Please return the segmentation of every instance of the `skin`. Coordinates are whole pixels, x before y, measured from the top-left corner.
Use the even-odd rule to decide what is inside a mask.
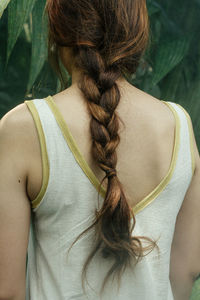
[[[42,169],[40,145],[34,121],[26,105],[22,103],[11,110],[0,120],[0,238],[0,299],[25,300],[25,281],[26,257],[30,224],[30,201],[36,197],[40,190],[42,183]],[[117,111],[125,124],[126,128],[120,131],[121,141],[118,147],[118,169],[119,177],[130,199],[132,207],[153,190],[167,173],[170,164],[174,135],[175,122],[173,115],[168,107],[155,98],[132,86],[124,78],[118,81],[122,95],[121,101]],[[194,279],[200,272],[200,262],[199,258],[200,248],[199,230],[200,226],[200,159],[193,131],[193,143],[195,151],[195,172],[179,213],[177,220],[172,248],[170,268],[170,279],[175,300],[188,300]],[[104,174],[90,156],[90,142],[89,119],[84,100],[77,86],[77,82],[80,75],[79,71],[74,69],[70,49],[61,49],[61,55],[64,65],[72,76],[72,87],[54,96],[55,101],[60,111],[64,112],[64,117],[80,149],[89,165],[100,180]],[[129,174],[132,174],[131,182]],[[140,185],[141,179],[144,184]],[[79,120],[78,124],[74,120]]]

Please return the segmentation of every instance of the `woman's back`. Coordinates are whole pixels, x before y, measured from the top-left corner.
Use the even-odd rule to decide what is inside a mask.
[[[176,122],[174,114],[164,103],[153,97],[145,93],[124,81],[122,85],[122,99],[116,111],[118,112],[125,125],[120,127],[120,136],[121,140],[117,149],[118,161],[117,167],[118,175],[130,200],[130,205],[133,207],[153,191],[167,174],[170,167],[174,147]],[[87,112],[83,97],[77,87],[72,86],[63,93],[57,94],[53,98],[57,106],[69,128],[82,154],[99,181],[104,177],[104,173],[98,166],[91,154],[91,137],[89,125],[90,117]],[[31,200],[34,200],[39,192],[42,184],[42,167],[39,141],[36,132],[33,136],[32,147],[30,170],[30,174],[28,182],[28,190]],[[30,123],[31,121],[34,133],[34,124],[30,116]],[[102,185],[106,188],[106,182]]]
[[[128,195],[136,217],[136,223],[133,234],[139,236],[147,236],[156,240],[160,249],[160,258],[155,249],[140,261],[135,268],[127,269],[123,275],[120,290],[116,284],[107,286],[101,299],[99,296],[99,289],[106,274],[114,260],[106,260],[98,253],[91,262],[88,273],[89,286],[85,295],[82,290],[80,273],[89,252],[94,244],[95,234],[92,230],[84,236],[71,248],[67,263],[67,251],[76,237],[90,225],[95,215],[95,209],[100,208],[103,202],[102,196],[98,204],[97,197],[98,182],[103,177],[90,157],[89,117],[85,108],[83,99],[77,95],[77,90],[69,89],[62,94],[51,97],[26,102],[31,112],[30,119],[32,126],[32,132],[36,133],[32,146],[30,175],[27,188],[30,193],[30,187],[36,187],[29,196],[33,201],[32,230],[29,242],[27,276],[27,295],[32,299],[100,299],[106,300],[112,298],[118,299],[157,300],[169,300],[173,299],[169,278],[170,253],[176,218],[191,180],[194,169],[194,163],[193,148],[190,142],[190,129],[187,116],[181,107],[174,103],[162,102],[134,88],[124,84],[124,94],[118,112],[126,127],[121,133],[121,142],[118,148],[118,175],[125,187],[125,191]],[[35,122],[39,137],[35,131],[33,118]],[[102,188],[100,195],[105,196]],[[40,143],[42,151],[42,161],[40,151]],[[70,132],[74,139],[70,138]],[[42,166],[44,177],[42,176]]]

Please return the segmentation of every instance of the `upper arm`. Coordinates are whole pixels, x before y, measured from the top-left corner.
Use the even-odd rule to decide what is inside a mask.
[[[173,241],[171,251],[171,265],[170,274],[172,278],[177,274],[181,276],[181,274],[191,276],[194,280],[200,272],[200,160],[199,153],[196,142],[191,119],[192,118],[188,117],[191,123],[192,131],[192,143],[194,151],[195,165],[195,170],[189,187],[187,191],[183,202],[181,208],[177,217]]]
[[[26,151],[27,136],[25,128],[25,120],[22,114],[24,108],[20,105],[19,109],[15,109],[6,114],[0,121],[0,298],[17,296],[21,299],[25,298],[26,257],[30,225],[30,203],[26,191],[27,168],[26,159],[27,154]]]

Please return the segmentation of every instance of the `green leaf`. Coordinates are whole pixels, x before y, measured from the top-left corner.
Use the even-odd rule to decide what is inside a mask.
[[[46,15],[44,15],[44,10],[46,2],[46,0],[40,0],[36,2],[36,3],[32,13],[32,51],[31,64],[29,80],[27,90],[27,92],[29,92],[41,70],[47,58],[47,22]]]
[[[152,82],[154,85],[161,81],[171,70],[180,63],[187,53],[190,45],[190,41],[189,38],[181,38],[177,39],[173,38],[173,39],[166,40],[161,42],[160,40],[160,43],[156,51],[156,53],[154,53],[154,72],[152,80]]]
[[[161,8],[159,4],[157,2],[153,1],[147,1],[147,7],[149,16],[151,16],[161,10]]]
[[[23,26],[27,20],[34,6],[36,0],[16,0],[12,0],[9,5],[8,8],[8,35],[7,56],[7,63],[8,61],[14,46],[23,28]],[[37,0],[37,1],[41,1],[39,0]]]
[[[3,14],[3,13],[10,1],[11,0],[1,0],[0,7],[0,19],[1,17]]]
[[[194,284],[193,283],[191,298],[190,296],[190,300],[195,300],[200,299],[200,279],[196,280]]]
[[[160,85],[162,93],[161,94],[161,98],[162,98],[168,101],[172,101],[176,102],[179,101],[177,93],[177,91],[182,81],[183,73],[184,73],[183,69],[183,65],[184,64],[180,63],[169,73],[167,75],[164,80],[161,81],[159,85]],[[181,102],[182,101],[186,98],[181,98]],[[185,86],[182,87],[185,88]]]

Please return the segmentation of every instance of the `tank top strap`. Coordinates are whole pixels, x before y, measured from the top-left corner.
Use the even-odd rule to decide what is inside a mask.
[[[40,204],[45,195],[47,197],[46,193],[54,193],[56,189],[59,190],[59,182],[58,178],[66,178],[65,163],[66,159],[73,162],[74,158],[70,150],[67,146],[61,130],[50,108],[45,99],[35,99],[33,100],[28,100],[24,101],[28,107],[32,115],[37,131],[40,143],[41,151],[42,163],[43,177],[42,186],[39,193],[36,198],[32,202],[32,207],[34,211],[38,208]],[[73,164],[69,166],[72,168]]]
[[[175,109],[180,121],[180,141],[179,158],[180,170],[181,170],[185,173],[187,168],[188,174],[192,179],[192,177],[194,173],[195,166],[194,147],[192,139],[192,128],[191,119],[187,111],[179,104],[173,102],[167,101],[165,102],[168,103]]]

